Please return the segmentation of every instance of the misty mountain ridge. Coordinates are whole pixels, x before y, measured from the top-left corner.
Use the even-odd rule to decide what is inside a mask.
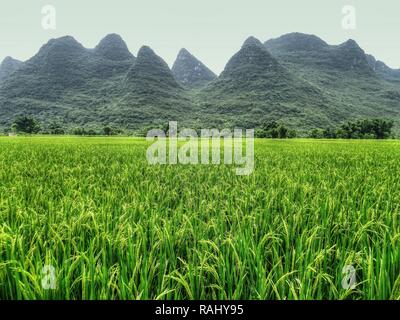
[[[7,57],[0,66],[0,126],[7,129],[17,114],[32,114],[47,124],[54,118],[61,119],[67,127],[80,126],[100,127],[108,124],[134,130],[150,126],[160,126],[172,119],[194,127],[225,126],[258,127],[263,121],[274,120],[284,121],[291,127],[302,130],[318,127],[329,127],[350,119],[364,117],[392,117],[398,126],[400,118],[400,70],[394,70],[364,52],[354,40],[349,40],[339,45],[330,45],[316,36],[297,33],[291,33],[263,43],[253,37],[248,38],[237,53],[229,60],[223,72],[218,77],[200,61],[185,49],[181,49],[172,68],[149,47],[143,46],[135,58],[120,35],[109,34],[93,49],[87,49],[72,37],[68,36],[51,40],[41,48],[37,54],[24,63]]]
[[[298,33],[292,33],[265,42],[265,47],[275,56],[284,63],[288,62],[300,65],[313,66],[319,68],[345,71],[356,71],[362,73],[368,73],[372,75],[373,71],[370,67],[366,54],[355,41],[351,39],[339,45],[329,45],[321,39],[313,35],[309,35]]]
[[[243,122],[248,127],[255,127],[259,125],[260,121],[279,120],[290,122],[296,127],[300,127],[302,123],[309,126],[330,122],[325,116],[314,112],[321,108],[321,103],[328,100],[320,89],[298,77],[276,59],[259,40],[250,36],[243,44],[241,48],[229,61],[220,76],[199,93],[199,100],[201,105],[205,105],[208,112],[212,113],[214,118],[218,118],[218,114],[222,113],[228,118],[230,126],[241,126]]]

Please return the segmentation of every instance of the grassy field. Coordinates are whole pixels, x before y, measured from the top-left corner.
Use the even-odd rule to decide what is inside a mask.
[[[0,299],[400,299],[400,141],[330,141],[296,140],[286,141],[256,140],[255,169],[251,176],[236,176],[233,166],[149,166],[145,157],[147,144],[144,140],[129,138],[56,138],[52,137],[14,138],[0,138]],[[356,288],[347,290],[342,287],[342,268],[350,265],[356,269]],[[46,290],[42,286],[54,270],[55,289]],[[42,269],[48,265],[55,269]]]

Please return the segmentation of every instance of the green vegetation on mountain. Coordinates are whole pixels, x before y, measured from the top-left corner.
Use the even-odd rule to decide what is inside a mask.
[[[215,79],[217,76],[200,61],[185,49],[183,48],[179,53],[175,62],[172,68],[172,71],[176,80],[182,85],[188,88],[198,88],[202,87]]]
[[[282,120],[297,127],[312,126],[329,123],[326,115],[317,111],[330,103],[319,88],[299,78],[278,62],[257,39],[251,37],[245,41],[239,52],[232,57],[219,78],[199,93],[198,99],[207,113],[211,115],[210,119],[227,119],[230,126],[256,127],[266,120]]]
[[[330,118],[332,125],[354,119],[387,117],[395,120],[396,129],[399,130],[400,110],[400,85],[390,81],[372,69],[370,59],[358,45],[355,41],[351,40],[337,46],[328,45],[314,36],[296,33],[283,36],[277,39],[270,40],[265,43],[266,47],[278,61],[294,74],[318,87],[329,99],[329,104],[321,111],[325,113],[328,108],[334,114]],[[311,51],[309,44],[311,41],[316,44]],[[320,127],[324,127],[321,122]],[[294,41],[297,45],[293,46]]]
[[[376,58],[371,55],[367,55],[368,62],[370,66],[378,76],[388,81],[393,82],[399,85],[400,85],[400,69],[396,70],[389,67],[383,62],[375,59]]]
[[[22,64],[9,58],[1,64],[0,74],[3,79],[0,83],[0,128],[9,129],[17,116],[35,116],[47,129],[55,120],[67,131],[77,128],[99,132],[106,127],[139,132],[152,127],[162,127],[169,121],[178,121],[183,125],[196,128],[213,127],[246,127],[261,128],[266,121],[278,121],[287,125],[290,130],[297,129],[301,135],[312,129],[336,127],[347,121],[370,118],[384,118],[393,119],[396,133],[400,128],[400,71],[391,69],[362,50],[355,41],[350,40],[340,45],[330,45],[313,35],[294,33],[267,41],[265,45],[251,36],[230,60],[221,75],[217,78],[208,68],[185,49],[181,50],[172,69],[148,47],[141,47],[137,58],[131,54],[122,38],[115,34],[108,35],[93,49],[87,49],[70,36],[50,40],[35,56]]]
[[[126,44],[120,36],[116,34],[109,34],[103,39],[99,43],[94,50],[95,53],[100,56],[109,60],[118,61],[134,60],[135,58],[130,52]]]
[[[146,125],[161,125],[169,119],[180,119],[191,106],[190,102],[185,91],[177,82],[167,64],[161,57],[157,56],[153,50],[147,46],[143,46],[139,51],[136,61],[128,71],[120,86],[118,97],[118,105],[110,111],[111,116],[118,117],[123,120],[124,127],[133,128],[140,128]],[[112,122],[118,124],[118,120]]]
[[[0,65],[0,84],[3,80],[4,82],[10,75],[21,67],[22,63],[21,61],[14,59],[11,57],[6,57],[2,62]]]

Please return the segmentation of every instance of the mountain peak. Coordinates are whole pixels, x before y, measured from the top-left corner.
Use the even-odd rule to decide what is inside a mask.
[[[261,41],[256,38],[252,36],[251,36],[247,38],[243,44],[242,48],[243,47],[248,46],[262,46],[262,45]]]
[[[284,108],[290,109],[289,105],[296,105],[300,106],[307,103],[315,105],[322,100],[320,92],[317,87],[295,76],[289,69],[282,66],[278,60],[273,57],[264,45],[254,37],[250,37],[245,42],[241,48],[229,61],[219,78],[201,91],[201,97],[207,102],[206,106],[216,106],[222,110],[221,112],[228,115],[232,115],[231,121],[235,121],[235,117],[239,114],[243,115],[249,122],[258,122],[266,115],[273,117],[285,113]],[[292,113],[288,110],[287,114]]]
[[[138,58],[141,57],[145,56],[149,56],[158,57],[155,53],[153,49],[146,45],[145,45],[141,47],[138,52]]]
[[[183,48],[179,51],[178,56],[178,57],[191,56],[191,53],[185,48]]]
[[[121,36],[115,33],[111,33],[107,35],[100,41],[100,43],[103,42],[112,41],[110,42],[124,43],[124,42]]]
[[[19,68],[22,64],[22,62],[13,58],[9,56],[7,56],[2,62],[0,65],[0,81],[4,80],[6,78]]]
[[[337,46],[333,46],[333,58],[337,67],[348,70],[357,70],[366,74],[372,74],[374,70],[371,66],[370,59],[365,53],[363,49],[358,45],[356,41],[350,39],[345,42]]]
[[[253,37],[249,37],[244,43],[241,48],[229,61],[220,77],[225,77],[238,72],[242,73],[244,69],[250,70],[250,68],[252,72],[263,72],[269,69],[274,68],[279,66],[279,64],[276,60],[268,51],[262,44],[259,40]]]
[[[365,55],[365,54],[364,50],[360,47],[356,41],[352,39],[350,39],[345,42],[337,46],[338,48],[343,50],[348,51],[356,52],[361,55]]]
[[[52,39],[42,46],[37,54],[23,64],[18,71],[19,80],[23,82],[17,90],[23,90],[21,86],[28,85],[30,90],[27,96],[32,97],[51,97],[59,98],[59,93],[67,88],[72,88],[81,87],[91,76],[87,71],[90,52],[71,36],[66,36],[60,38]],[[33,75],[39,81],[29,81],[29,75]]]
[[[4,58],[1,64],[6,64],[13,63],[17,62],[15,63],[22,63],[22,62],[18,60],[11,57],[12,56],[8,56]]]
[[[165,69],[171,70],[169,68],[169,67],[165,61],[159,56],[155,53],[153,49],[146,45],[144,45],[139,49],[136,60],[136,64],[145,63],[155,63],[156,65],[161,66]]]
[[[126,78],[126,82],[130,92],[139,93],[144,93],[155,92],[164,90],[167,91],[171,89],[176,89],[180,88],[166,62],[160,57],[148,46],[142,46],[139,51],[135,62],[128,72]]]
[[[360,48],[358,44],[355,40],[351,39],[348,39],[347,41],[340,45],[343,46],[356,48]]]
[[[292,33],[286,34],[280,37],[275,39],[271,39],[265,42],[265,46],[272,51],[282,51],[280,50],[289,51],[313,51],[321,49],[329,46],[325,41],[314,35],[295,32],[296,33]]]
[[[82,53],[88,51],[83,46],[83,45],[76,40],[71,36],[65,36],[63,37],[57,38],[49,40],[45,45],[43,45],[39,51],[38,55],[46,55],[56,53],[54,54],[65,55],[72,52],[77,52]]]
[[[57,44],[64,45],[69,45],[78,47],[83,48],[83,47],[74,37],[70,36],[64,36],[62,37],[56,38],[49,40],[49,42],[44,46],[49,45],[53,45]]]
[[[40,57],[48,57],[52,55],[57,55],[62,56],[73,52],[80,53],[86,52],[86,49],[76,40],[71,36],[66,36],[62,37],[49,40],[46,44],[42,46],[38,53],[33,59]]]
[[[221,75],[218,79],[217,82],[221,83],[226,81],[232,83],[232,85],[237,85],[237,89],[243,90],[244,86],[251,89],[259,85],[268,87],[269,83],[274,81],[281,76],[282,80],[288,76],[286,71],[279,63],[257,39],[253,37],[249,37],[245,42],[239,51],[230,59]]]
[[[122,37],[117,34],[113,33],[108,35],[100,41],[100,43],[95,47],[95,52],[105,58],[111,60],[120,61],[133,59],[134,57],[130,52],[125,42]]]
[[[368,58],[364,51],[358,44],[355,40],[351,39],[350,39],[345,42],[335,47],[338,49],[348,54],[350,54],[353,56],[359,56],[364,58],[367,60]]]
[[[200,87],[208,83],[216,78],[216,75],[200,61],[184,48],[182,48],[179,52],[176,60],[172,68],[172,71],[176,80],[183,85],[190,88]]]

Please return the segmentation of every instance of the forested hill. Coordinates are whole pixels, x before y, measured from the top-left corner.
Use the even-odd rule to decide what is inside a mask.
[[[116,34],[107,35],[94,49],[87,49],[71,36],[50,40],[28,61],[23,62],[7,57],[0,66],[0,128],[7,129],[18,115],[32,115],[45,125],[58,120],[66,128],[80,127],[91,128],[101,128],[105,126],[134,130],[163,125],[172,120],[193,128],[216,127],[258,127],[267,121],[279,121],[294,129],[300,130],[333,127],[345,121],[363,118],[387,118],[395,120],[395,131],[400,129],[400,70],[395,70],[368,54],[354,41],[350,40],[338,45],[331,45],[314,35],[292,33],[263,43],[252,37],[248,38],[228,62],[223,72],[218,77],[201,61],[185,49],[181,49],[171,70],[165,61],[147,46],[143,46],[136,56],[130,52],[124,40]]]

